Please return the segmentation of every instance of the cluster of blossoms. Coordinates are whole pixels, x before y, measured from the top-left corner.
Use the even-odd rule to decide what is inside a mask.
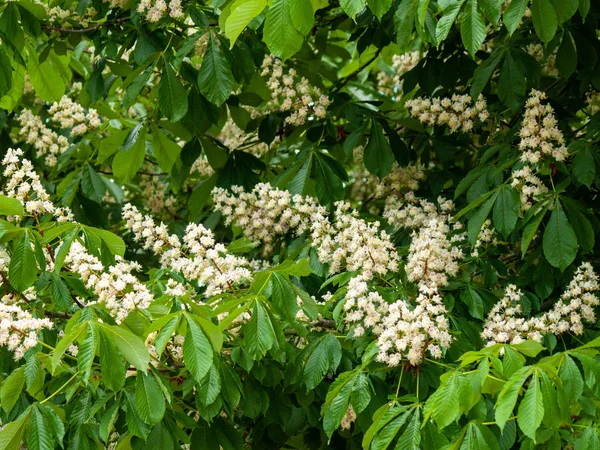
[[[24,205],[25,211],[36,216],[45,213],[53,214],[58,222],[73,221],[73,216],[70,208],[57,208],[50,200],[50,196],[42,185],[38,175],[35,171],[33,165],[29,160],[22,158],[24,152],[20,149],[8,149],[2,163],[5,168],[2,176],[7,178],[2,193],[7,196],[18,200]]]
[[[378,87],[378,91],[389,97],[397,97],[402,89],[402,83],[401,79],[402,75],[411,70],[418,64],[422,57],[419,51],[415,51],[397,55],[392,56],[392,63],[393,75],[391,76],[382,71],[377,74]]]
[[[406,106],[409,110],[411,116],[416,118],[421,122],[431,126],[440,126],[445,125],[449,128],[451,133],[460,131],[464,132],[468,132],[473,129],[475,120],[485,121],[488,117],[487,103],[484,98],[480,95],[474,103],[471,96],[454,94],[451,98],[446,97],[429,99],[420,97],[406,101]]]
[[[384,331],[381,325],[383,318],[387,313],[389,305],[378,292],[370,290],[367,281],[362,276],[356,276],[351,279],[348,284],[343,308],[346,313],[345,318],[345,322],[353,328],[354,336],[359,337],[363,335],[367,329],[371,329],[374,334],[379,335]]]
[[[20,126],[19,135],[28,144],[32,145],[36,150],[36,157],[45,157],[45,164],[51,167],[56,165],[58,156],[68,149],[69,143],[67,138],[59,135],[45,125],[40,117],[34,114],[28,109],[24,109],[17,118]]]
[[[600,91],[593,91],[586,94],[586,99],[587,111],[591,116],[599,112],[600,112]]]
[[[53,328],[53,324],[49,319],[45,318],[41,319],[33,317],[29,312],[22,309],[16,304],[15,298],[11,295],[7,293],[0,302],[0,346],[6,346],[8,350],[14,353],[14,359],[18,360],[22,358],[26,351],[38,344],[38,339],[37,334],[40,330]]]
[[[519,170],[515,170],[512,174],[511,186],[516,189],[520,194],[521,213],[528,211],[534,204],[540,195],[548,193],[548,188],[543,183],[541,179],[534,174],[530,166],[526,165]]]
[[[431,219],[435,219],[439,217],[452,223],[454,230],[458,230],[462,228],[461,223],[453,221],[449,215],[454,209],[454,204],[451,200],[447,200],[442,197],[438,197],[437,201],[437,205],[425,199],[417,198],[415,194],[411,191],[402,196],[397,195],[389,196],[386,201],[383,217],[392,225],[397,228],[417,229],[426,225]]]
[[[182,9],[181,0],[171,0],[167,2],[167,0],[141,0],[136,10],[141,14],[146,14],[146,19],[150,22],[158,22],[162,17],[167,15],[174,19],[181,19],[184,17],[184,13]],[[113,3],[115,0],[111,0]],[[117,0],[119,3],[121,0]]]
[[[229,117],[217,137],[225,146],[231,149],[235,149],[245,144],[249,137],[249,135],[237,125],[231,117]],[[269,149],[269,146],[263,142],[251,145],[244,145],[244,151],[252,154],[258,158],[262,157]],[[280,138],[276,137],[275,142],[278,142]]]
[[[450,215],[454,207],[453,202],[439,198],[439,207],[425,200],[418,201],[411,192],[406,203],[398,212],[407,211],[407,214],[397,214],[393,217],[397,227],[414,229],[405,268],[408,280],[417,284],[419,293],[413,305],[406,300],[400,299],[391,305],[382,322],[383,331],[378,338],[379,353],[376,359],[391,366],[397,366],[404,357],[413,365],[421,364],[426,351],[434,358],[441,358],[443,349],[449,348],[452,339],[450,335],[446,309],[439,294],[440,289],[448,284],[450,278],[456,276],[459,271],[458,261],[465,257],[459,245],[465,238],[465,234],[460,231],[463,226]]]
[[[526,52],[530,55],[534,57],[538,63],[540,63],[542,70],[542,75],[550,77],[559,77],[559,72],[556,66],[556,58],[558,50],[558,46],[551,55],[544,55],[544,49],[543,44],[537,43],[535,44],[529,44],[526,48]]]
[[[568,156],[568,152],[562,132],[558,129],[556,120],[552,106],[542,104],[542,100],[546,99],[546,94],[540,91],[532,90],[530,96],[527,101],[523,120],[519,135],[521,139],[519,145],[520,150],[523,151],[521,157],[521,161],[535,165],[546,156],[550,156],[555,160],[560,162],[565,160]]]
[[[140,178],[139,186],[141,190],[141,194],[144,199],[149,210],[156,214],[162,214],[166,212],[173,212],[176,208],[177,200],[175,196],[167,193],[169,186],[157,176],[143,174]]]
[[[543,336],[548,334],[559,335],[566,332],[571,332],[580,336],[584,330],[582,319],[589,323],[596,323],[596,317],[594,309],[600,304],[600,300],[592,293],[600,289],[599,277],[594,271],[590,263],[584,263],[579,266],[567,288],[551,310],[538,317],[527,319],[520,317],[521,310],[519,302],[523,294],[513,285],[509,285],[502,300],[493,307],[489,314],[482,333],[482,338],[486,340],[488,345],[499,343],[509,343],[514,344],[522,342],[527,339],[531,339],[541,342]]]
[[[352,188],[352,198],[362,203],[369,200],[387,198],[391,195],[397,195],[409,191],[415,191],[419,188],[420,182],[425,177],[423,165],[409,165],[406,167],[401,167],[395,161],[389,174],[380,179],[369,172],[364,165],[363,159],[364,149],[361,145],[352,150],[355,164],[352,174],[354,182]],[[375,205],[372,212],[378,212]]]
[[[360,270],[366,279],[370,279],[376,274],[384,275],[389,271],[397,271],[398,256],[388,234],[380,230],[379,222],[370,223],[358,217],[358,212],[350,210],[350,205],[343,202],[337,202],[333,220],[328,215],[326,209],[319,205],[314,198],[297,195],[293,196],[287,191],[283,191],[264,183],[257,184],[251,192],[246,192],[240,187],[233,187],[230,192],[218,187],[213,192],[213,199],[216,210],[221,212],[225,217],[227,225],[233,222],[244,230],[244,234],[252,240],[264,243],[269,249],[275,237],[291,233],[298,235],[309,232],[320,262],[330,265],[330,273],[336,273],[344,268],[349,271]]]
[[[78,242],[73,242],[64,263],[75,273],[79,274],[87,289],[93,292],[97,298],[93,303],[102,303],[115,319],[116,323],[121,323],[133,309],[146,309],[153,300],[153,296],[146,286],[140,282],[132,272],[141,270],[141,266],[136,263],[126,261],[115,255],[116,263],[106,269],[97,257],[91,254]]]
[[[165,224],[156,225],[150,216],[143,216],[138,209],[130,204],[126,204],[123,209],[127,229],[133,233],[136,241],[143,241],[144,249],[150,250],[159,256],[163,268],[182,273],[188,281],[194,281],[205,287],[204,293],[207,298],[217,295],[227,289],[231,289],[238,285],[246,283],[252,279],[252,273],[247,259],[230,254],[224,245],[216,242],[212,232],[201,225],[192,223],[187,226],[182,245],[178,236],[169,234]]]
[[[97,128],[102,124],[100,116],[96,110],[91,107],[86,113],[82,105],[75,102],[67,96],[63,96],[59,103],[56,102],[50,107],[49,112],[52,116],[52,120],[59,123],[61,128],[65,129],[70,128],[71,130],[70,134],[72,137],[84,135],[90,128]]]
[[[326,109],[330,103],[329,98],[321,93],[317,87],[310,85],[306,78],[302,78],[298,81],[298,76],[295,69],[284,70],[283,63],[277,58],[272,55],[266,55],[262,64],[262,71],[261,75],[269,77],[267,84],[272,93],[272,98],[267,108],[278,109],[284,112],[291,111],[291,114],[286,118],[286,122],[293,125],[300,125],[304,124],[311,114],[318,118],[324,118],[326,113]]]
[[[491,243],[493,245],[497,245],[497,239],[495,235],[491,220],[487,219],[484,223],[477,237],[477,239],[473,249],[471,252],[471,257],[479,257],[479,249],[486,246]]]

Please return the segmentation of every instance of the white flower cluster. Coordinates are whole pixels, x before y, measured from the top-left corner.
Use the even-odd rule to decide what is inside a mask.
[[[398,55],[394,55],[392,58],[392,68],[394,72],[392,76],[388,75],[386,72],[382,71],[377,74],[378,86],[378,91],[385,95],[385,96],[398,98],[398,94],[402,91],[402,75],[411,70],[417,65],[421,58],[419,50]]]
[[[334,218],[330,219],[325,208],[319,206],[314,198],[297,195],[293,196],[288,192],[273,187],[269,184],[262,183],[256,185],[252,192],[246,192],[240,187],[233,187],[231,193],[219,187],[212,191],[215,209],[223,214],[227,225],[233,222],[243,229],[245,235],[252,240],[263,242],[269,251],[275,237],[291,233],[298,235],[309,233],[312,239],[312,246],[316,248],[319,259],[322,263],[330,264],[330,273],[336,273],[344,268],[350,271],[361,270],[366,280],[371,279],[375,274],[384,275],[389,271],[397,271],[398,256],[388,234],[381,230],[379,222],[370,223],[358,217],[358,213],[350,210],[349,203],[337,202]]]
[[[149,210],[156,214],[162,214],[166,212],[173,213],[176,209],[177,200],[175,196],[167,193],[167,184],[161,180],[158,176],[144,174],[140,176],[140,181],[139,186],[141,190],[141,194],[144,199]]]
[[[141,0],[136,10],[141,14],[145,13],[148,21],[153,23],[158,22],[162,17],[167,15],[175,19],[182,19],[184,15],[181,4],[181,0]]]
[[[596,323],[596,317],[594,308],[600,304],[598,297],[591,292],[600,290],[599,277],[594,271],[590,263],[583,263],[578,268],[566,291],[560,297],[551,310],[538,317],[527,319],[520,316],[521,311],[519,302],[523,294],[513,285],[508,286],[502,299],[493,307],[488,316],[481,337],[487,341],[487,345],[493,345],[497,343],[508,343],[515,344],[530,339],[540,342],[544,335],[552,334],[557,335],[567,332],[571,332],[578,335],[583,333],[584,327],[583,320],[589,323]]]
[[[366,280],[361,276],[356,276],[351,279],[348,284],[345,296],[344,306],[345,316],[345,322],[353,328],[353,333],[355,337],[359,337],[365,334],[366,330],[370,329],[374,334],[378,335],[383,332],[382,321],[384,316],[388,313],[389,305],[378,292],[370,290]]]
[[[542,75],[550,77],[559,77],[559,72],[556,66],[556,58],[558,50],[557,46],[551,55],[545,55],[544,46],[539,43],[536,44],[529,44],[526,48],[526,52],[530,55],[534,57],[538,63],[540,63],[542,70]]]
[[[236,149],[239,147],[244,146],[243,151],[251,154],[260,159],[269,149],[269,146],[263,142],[258,142],[251,145],[245,143],[250,139],[249,134],[240,128],[230,116],[217,136],[217,137],[225,146],[231,149]],[[279,136],[276,136],[274,143],[280,140]],[[252,112],[259,112],[255,109],[252,109]]]
[[[82,105],[75,102],[66,95],[61,98],[60,102],[56,102],[50,107],[49,112],[52,116],[52,121],[59,123],[61,128],[65,129],[70,128],[71,130],[70,134],[72,137],[84,135],[90,128],[98,128],[102,122],[100,116],[96,110],[91,107],[86,113]]]
[[[534,204],[537,198],[541,195],[548,193],[548,189],[539,177],[534,174],[532,168],[528,165],[524,165],[520,170],[515,170],[512,174],[511,186],[517,190],[520,194],[521,213],[528,211]]]
[[[391,366],[397,366],[405,357],[412,366],[422,363],[426,351],[434,358],[440,358],[442,354],[442,348],[446,349],[450,346],[452,338],[449,332],[449,324],[446,315],[446,310],[439,295],[427,295],[420,293],[416,299],[414,308],[408,301],[399,300],[389,306],[389,310],[383,319],[382,325],[383,331],[378,340],[379,352],[376,359]]]
[[[364,149],[361,145],[353,149],[354,167],[352,171],[352,177],[354,181],[352,188],[352,199],[361,202],[374,199],[388,198],[391,195],[397,195],[409,191],[414,191],[418,189],[420,182],[425,176],[423,166],[410,164],[406,167],[400,167],[395,161],[389,174],[380,179],[369,172],[364,165],[363,159]],[[379,212],[375,208],[372,212]]]
[[[14,353],[15,360],[21,359],[24,355],[26,351],[38,344],[38,339],[37,334],[40,330],[53,328],[53,324],[49,319],[45,318],[41,319],[33,317],[29,312],[22,309],[16,304],[14,298],[10,295],[5,295],[0,302],[0,346],[6,346],[8,350]]]
[[[453,230],[458,230],[463,227],[459,222],[455,222],[449,215],[454,209],[454,202],[438,196],[437,205],[425,199],[420,199],[411,191],[402,196],[394,195],[387,197],[383,216],[389,223],[397,228],[402,228],[415,229],[423,227],[432,219],[440,217],[453,224]]]
[[[312,223],[326,221],[327,210],[320,206],[314,198],[297,195],[293,196],[287,191],[277,189],[266,183],[258,183],[251,192],[246,192],[241,186],[233,186],[230,192],[222,188],[215,188],[212,193],[215,210],[221,212],[225,218],[225,226],[234,223],[242,229],[245,236],[254,241],[258,241],[266,245],[265,252],[269,253],[272,249],[271,245],[275,238],[290,233],[300,235],[310,230]]]
[[[477,239],[473,249],[471,252],[471,256],[475,258],[479,256],[479,249],[487,246],[487,244],[497,245],[498,241],[495,235],[491,220],[489,219],[484,222],[484,223],[477,237]]]
[[[25,211],[35,216],[46,213],[53,214],[58,222],[73,221],[73,216],[70,208],[56,208],[50,200],[50,196],[42,185],[38,175],[35,171],[32,164],[29,160],[22,158],[24,152],[20,149],[8,149],[6,154],[2,162],[4,169],[3,176],[7,178],[2,193],[7,196],[18,200],[24,205]]]
[[[298,77],[294,68],[290,69],[285,72],[282,61],[272,55],[266,55],[262,64],[262,76],[269,76],[267,84],[272,93],[272,99],[268,106],[274,109],[278,109],[284,112],[291,111],[291,113],[286,119],[286,123],[294,125],[303,125],[311,115],[318,118],[324,118],[326,113],[326,109],[330,103],[329,98],[321,93],[317,87],[310,85],[307,79],[303,78],[298,81]]]
[[[115,256],[116,263],[106,269],[98,258],[88,252],[80,243],[73,242],[64,263],[75,273],[79,274],[87,289],[91,290],[96,295],[97,300],[91,303],[103,303],[117,323],[121,323],[133,309],[146,309],[153,300],[153,296],[148,289],[132,272],[141,270],[141,266],[137,263],[125,261],[120,256]]]
[[[150,216],[144,216],[132,204],[126,204],[123,209],[123,216],[126,221],[126,226],[134,235],[136,241],[143,241],[145,249],[150,250],[160,257],[162,267],[174,271],[181,272],[187,280],[198,282],[201,286],[205,286],[205,294],[207,298],[217,295],[228,289],[232,289],[236,286],[246,283],[252,279],[252,275],[248,260],[229,253],[224,245],[215,241],[213,233],[201,225],[192,223],[188,225],[183,239],[184,246],[176,235],[169,235],[166,225],[157,226]]]
[[[549,104],[543,105],[541,101],[546,99],[546,94],[537,90],[532,90],[526,104],[526,108],[522,124],[519,135],[521,139],[519,145],[520,150],[523,151],[521,157],[521,161],[535,165],[547,155],[557,161],[563,161],[568,157],[568,152],[562,132],[557,128],[557,121],[554,115],[554,109]]]
[[[39,158],[45,155],[45,164],[51,167],[56,165],[57,161],[57,157],[68,149],[69,143],[67,138],[59,135],[44,124],[39,116],[35,115],[28,109],[24,109],[17,118],[20,126],[19,136],[24,139],[26,143],[32,145],[37,150],[36,155]]]
[[[169,356],[172,361],[179,364],[183,363],[183,350],[184,336],[181,335],[174,332],[165,345],[165,351]],[[151,358],[151,364],[158,368],[161,356],[158,352],[154,344],[153,344],[158,334],[157,332],[152,332],[146,337],[145,344],[149,351]]]
[[[600,111],[600,91],[591,91],[586,94],[586,101],[587,111],[590,115],[594,115]]]
[[[460,131],[464,132],[468,132],[473,129],[475,120],[485,121],[488,117],[487,103],[484,98],[480,95],[473,105],[472,96],[455,94],[450,98],[446,97],[429,99],[420,97],[413,99],[407,101],[405,105],[409,110],[411,116],[416,118],[421,122],[431,126],[448,126],[451,133]]]
[[[448,284],[450,278],[456,276],[459,271],[458,261],[465,257],[462,250],[458,245],[467,237],[460,231],[463,226],[450,215],[454,207],[453,203],[442,198],[438,199],[439,207],[425,200],[418,201],[412,193],[404,197],[408,202],[398,212],[406,211],[406,214],[397,214],[392,216],[390,210],[386,211],[398,227],[414,229],[405,268],[408,280],[415,283],[418,287],[419,293],[413,305],[406,300],[401,299],[390,305],[388,313],[384,316],[382,324],[383,331],[378,339],[379,354],[377,360],[396,367],[404,357],[412,365],[420,364],[423,360],[426,351],[434,358],[441,358],[443,349],[449,348],[452,338],[449,332],[449,323],[446,315],[447,311],[439,294],[439,290]]]

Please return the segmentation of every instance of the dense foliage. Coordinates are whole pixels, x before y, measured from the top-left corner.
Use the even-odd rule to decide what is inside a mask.
[[[0,241],[0,449],[276,449],[422,449],[600,448],[600,329],[597,323],[599,203],[600,74],[599,3],[589,0],[5,0],[0,3],[0,155],[2,162]]]

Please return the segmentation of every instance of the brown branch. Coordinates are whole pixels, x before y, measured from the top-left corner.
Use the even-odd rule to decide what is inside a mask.
[[[126,17],[120,18],[113,20],[99,23],[92,27],[80,29],[73,29],[57,27],[47,26],[42,25],[41,28],[47,30],[54,31],[60,33],[86,33],[95,31],[99,29],[104,26],[110,25],[117,24],[130,20],[130,16]]]

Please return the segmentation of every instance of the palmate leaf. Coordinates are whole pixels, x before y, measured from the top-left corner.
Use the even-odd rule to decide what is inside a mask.
[[[186,315],[187,331],[183,347],[183,355],[186,366],[194,378],[201,383],[203,379],[210,369],[213,364],[213,350],[210,341],[202,329],[198,325],[192,317]]]
[[[275,345],[276,337],[274,328],[270,318],[260,301],[256,300],[252,309],[252,316],[250,320],[244,328],[244,341],[246,350],[252,359],[257,360],[261,359],[266,353],[269,350]]]
[[[321,338],[308,358],[304,367],[304,379],[308,390],[314,389],[327,373],[331,373],[336,370],[340,362],[342,353],[342,349],[338,339],[332,334],[327,334]]]
[[[533,367],[527,366],[521,369],[510,378],[504,385],[498,396],[495,413],[496,423],[502,431],[508,419],[512,414],[522,387],[526,380],[530,376],[533,371]]]
[[[146,424],[151,425],[157,424],[163,417],[166,409],[165,400],[164,396],[160,387],[154,376],[150,373],[145,374],[141,372],[137,374],[136,380],[135,403],[139,416]]]

